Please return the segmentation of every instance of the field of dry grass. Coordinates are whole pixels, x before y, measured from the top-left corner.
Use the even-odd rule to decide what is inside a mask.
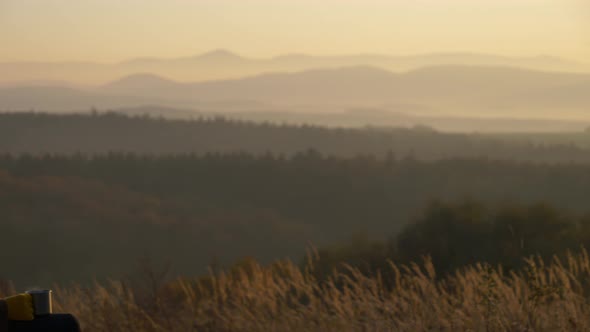
[[[522,273],[504,272],[502,268],[479,264],[459,270],[450,277],[438,278],[430,261],[426,258],[422,263],[402,266],[391,263],[388,270],[372,277],[366,277],[353,268],[346,268],[323,281],[317,281],[311,268],[302,269],[291,262],[279,262],[265,267],[250,261],[231,271],[197,279],[179,279],[162,283],[153,274],[146,279],[154,281],[149,287],[135,288],[122,281],[113,281],[106,285],[96,285],[90,288],[75,286],[55,289],[55,311],[72,313],[78,317],[85,331],[590,331],[590,260],[585,250],[559,261],[556,257],[550,262],[543,262],[540,258],[527,259],[527,267]]]

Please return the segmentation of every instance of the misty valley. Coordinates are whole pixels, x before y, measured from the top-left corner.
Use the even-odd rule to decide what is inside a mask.
[[[587,198],[590,189],[588,132],[509,134],[445,133],[429,127],[393,128],[352,128],[260,123],[217,116],[182,119],[151,115],[147,111],[142,115],[98,111],[70,114],[16,112],[0,114],[0,182],[5,278],[18,288],[34,284],[106,283],[113,278],[141,284],[147,271],[163,269],[165,279],[177,276],[202,276],[196,285],[205,289],[212,271],[245,271],[286,259],[296,264],[287,269],[310,269],[307,282],[336,282],[331,271],[348,275],[350,266],[364,278],[374,278],[389,269],[387,261],[408,265],[430,255],[437,276],[444,277],[453,270],[483,261],[516,271],[527,266],[522,257],[539,254],[545,259],[587,246],[590,240]],[[173,296],[168,288],[181,286],[161,279],[162,294]],[[313,250],[319,258],[310,262],[305,251]],[[32,241],[49,250],[41,252],[28,244]],[[22,267],[22,260],[38,262]]]
[[[590,88],[590,5],[584,0],[441,1],[361,0],[217,0],[213,1],[159,0],[0,0],[0,332],[162,332],[177,331],[228,332],[351,331],[449,332],[590,331]]]

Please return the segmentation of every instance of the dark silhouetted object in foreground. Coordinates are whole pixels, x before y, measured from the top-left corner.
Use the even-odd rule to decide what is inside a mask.
[[[8,332],[25,332],[23,331],[32,332],[38,331],[49,332],[77,332],[81,331],[78,321],[72,314],[51,314],[49,315],[36,317],[34,320],[28,321],[9,321],[8,326]]]

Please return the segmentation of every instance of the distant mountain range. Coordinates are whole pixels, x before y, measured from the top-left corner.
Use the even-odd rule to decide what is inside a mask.
[[[176,82],[151,74],[138,74],[129,76],[95,88],[82,88],[35,86],[6,87],[0,89],[0,110],[87,110],[92,107],[107,109],[145,105],[155,105],[211,111],[261,111],[265,110],[288,111],[340,111],[351,108],[370,108],[414,114],[434,116],[452,115],[471,116],[510,116],[566,118],[588,118],[590,105],[590,74],[534,71],[504,67],[478,66],[435,66],[402,73],[395,73],[372,67],[354,67],[314,70],[292,73],[265,74],[239,79],[189,83]]]
[[[468,53],[447,53],[404,56],[395,56],[368,54],[341,56],[314,56],[302,54],[291,54],[262,59],[244,57],[226,50],[216,50],[201,55],[171,59],[149,58],[140,58],[113,64],[106,64],[86,62],[61,62],[53,63],[31,62],[0,63],[0,84],[19,82],[26,84],[30,82],[43,82],[47,84],[60,84],[64,81],[79,84],[103,84],[114,79],[136,73],[146,72],[160,76],[173,78],[180,81],[198,81],[232,79],[272,72],[295,72],[321,68],[335,68],[357,66],[369,66],[394,71],[406,71],[429,66],[452,65],[487,66],[504,66],[547,71],[590,71],[590,65],[550,56],[524,57],[513,57]]]

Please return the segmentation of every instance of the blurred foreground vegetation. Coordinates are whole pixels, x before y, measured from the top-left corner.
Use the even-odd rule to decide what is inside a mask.
[[[343,265],[341,270],[319,280],[314,273],[314,266],[323,259],[311,253],[304,268],[287,261],[278,261],[266,267],[249,259],[226,271],[211,272],[209,276],[198,278],[181,278],[165,281],[153,270],[146,270],[143,284],[131,285],[124,281],[112,281],[104,285],[96,284],[87,288],[76,286],[55,288],[55,311],[72,313],[80,319],[83,329],[91,331],[414,331],[584,331],[590,330],[590,261],[586,251],[544,261],[538,258],[526,258],[524,268],[518,271],[510,271],[484,263],[477,263],[454,271],[441,278],[429,258],[403,266],[390,261],[385,268],[369,276],[353,266]],[[0,297],[15,291],[9,285],[4,285]]]

